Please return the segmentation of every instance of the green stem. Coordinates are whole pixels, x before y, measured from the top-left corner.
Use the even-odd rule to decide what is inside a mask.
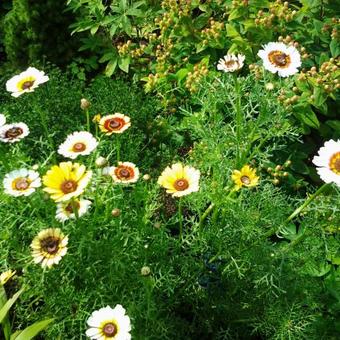
[[[183,237],[183,224],[182,207],[182,199],[180,196],[178,206],[179,222],[179,238],[182,243]]]
[[[215,204],[213,203],[211,203],[201,216],[200,219],[199,224],[199,228],[201,229],[203,225],[203,223],[206,218],[214,208],[215,206]]]
[[[79,218],[79,213],[78,208],[77,206],[74,198],[72,198],[71,201],[72,209],[75,215],[76,220],[80,219]]]
[[[117,164],[120,160],[120,145],[121,147],[120,142],[119,136],[117,136],[116,144],[117,154],[116,152],[117,156]]]
[[[240,85],[236,74],[234,74],[234,80],[236,96],[236,102],[235,106],[236,116],[236,128],[237,148],[236,161],[237,167],[240,166],[241,158],[240,146],[241,144],[241,136],[242,120],[243,120],[241,108],[241,100]]]
[[[87,131],[90,132],[90,122],[89,111],[87,108],[85,111],[86,117]]]
[[[8,315],[8,313],[3,320],[1,324],[3,329],[4,337],[5,335],[5,340],[10,340],[11,332],[11,327]],[[0,309],[4,306],[7,301],[7,298],[6,293],[4,288],[0,283]]]

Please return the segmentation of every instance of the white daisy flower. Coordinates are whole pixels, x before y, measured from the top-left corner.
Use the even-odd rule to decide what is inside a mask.
[[[6,119],[5,115],[1,114],[0,115],[0,127],[4,125],[6,123]]]
[[[104,340],[114,339],[117,340],[131,340],[130,330],[131,332],[131,325],[129,316],[125,314],[125,309],[118,303],[113,310],[109,305],[93,312],[87,321],[89,327],[85,335],[91,339]]]
[[[115,182],[120,183],[136,183],[139,177],[139,170],[134,163],[128,162],[118,162],[118,166],[116,167],[111,167],[110,172],[110,174]]]
[[[64,143],[61,144],[58,149],[58,153],[62,155],[67,158],[76,159],[80,155],[88,155],[97,147],[98,143],[92,134],[86,131],[82,131],[78,132],[75,132],[67,137]]]
[[[317,167],[317,171],[320,177],[325,183],[329,183],[333,182],[340,186],[340,140],[335,141],[330,139],[329,141],[325,142],[324,146],[319,149],[318,155],[314,157],[312,161]]]
[[[297,49],[293,46],[288,46],[281,42],[271,42],[263,46],[263,49],[258,52],[258,56],[263,60],[263,64],[264,68],[273,73],[278,73],[279,76],[283,77],[287,77],[292,75],[298,72],[298,69],[301,65],[301,59],[300,54]]]
[[[7,174],[6,175],[3,181],[4,188],[6,194],[11,195],[16,197],[21,196],[28,196],[32,194],[36,189],[41,186],[41,180],[38,173],[36,171],[24,169],[18,169],[20,170],[15,170]]]
[[[84,199],[77,200],[76,198],[73,203],[71,202],[62,202],[57,204],[56,219],[60,222],[64,222],[67,220],[76,218],[75,214],[73,210],[73,204],[74,204],[76,208],[78,211],[78,216],[80,217],[84,215],[89,209],[92,203],[91,201]]]
[[[26,92],[33,92],[39,85],[48,81],[49,77],[45,75],[44,71],[40,71],[33,67],[29,67],[27,70],[13,77],[6,82],[6,90],[13,93],[10,94],[15,97],[19,97],[21,95]]]
[[[107,166],[103,168],[102,169],[102,175],[105,176],[111,176],[112,172],[113,174],[114,168],[113,166]]]
[[[20,141],[22,139],[28,135],[30,131],[29,130],[28,126],[24,123],[20,122],[21,123],[6,124],[0,127],[0,141],[7,143],[12,143]]]
[[[241,69],[242,68],[244,64],[245,56],[240,54],[236,55],[232,54],[228,54],[224,56],[224,57],[220,59],[218,64],[217,67],[218,70],[226,72],[234,72]]]

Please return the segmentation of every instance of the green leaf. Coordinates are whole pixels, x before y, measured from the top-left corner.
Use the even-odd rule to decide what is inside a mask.
[[[24,288],[22,288],[9,299],[7,301],[4,305],[0,310],[0,323],[2,323],[8,312],[12,306],[23,292],[24,290]]]
[[[210,17],[210,14],[208,13],[204,13],[197,17],[193,22],[193,27],[200,30],[201,29],[207,24]]]
[[[318,129],[320,125],[318,118],[309,105],[308,106],[300,105],[296,105],[294,108],[294,114],[296,118],[305,124],[313,128]]]
[[[239,36],[239,33],[233,25],[229,24],[226,25],[227,35],[229,37],[234,38]]]
[[[99,27],[99,25],[94,25],[96,26],[93,26],[90,30],[91,35],[93,35],[98,31]]]
[[[16,338],[11,337],[11,340],[30,340],[32,339],[44,329],[52,322],[55,320],[53,319],[45,319],[47,320],[40,321],[35,323],[31,325],[26,328],[15,337]]]
[[[117,64],[117,59],[113,59],[115,60],[111,60],[107,65],[105,71],[105,75],[109,77],[113,74],[116,68]]]
[[[125,58],[120,58],[118,61],[118,65],[121,70],[127,73],[128,73],[129,69],[130,59],[130,57],[123,57]]]
[[[339,56],[340,52],[340,45],[336,39],[333,39],[330,44],[330,50],[333,58],[335,58]]]

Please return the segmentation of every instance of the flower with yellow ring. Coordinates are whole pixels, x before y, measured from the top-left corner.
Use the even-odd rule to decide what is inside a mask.
[[[232,179],[236,185],[236,189],[238,190],[242,187],[252,187],[257,185],[259,180],[259,178],[256,174],[256,170],[251,168],[249,165],[244,165],[241,170],[234,170],[232,175]]]
[[[44,71],[40,71],[30,66],[27,70],[13,77],[7,81],[6,86],[7,91],[11,92],[11,96],[18,97],[26,92],[33,92],[35,88],[36,88],[41,84],[48,81],[49,77],[45,75]]]
[[[180,163],[176,163],[171,166],[166,168],[162,173],[158,180],[158,184],[165,188],[167,193],[171,194],[175,197],[179,197],[187,195],[193,192],[197,192],[199,189],[199,185],[200,171],[192,167],[188,166],[184,166]]]
[[[49,169],[44,177],[43,175],[43,183],[45,186],[44,191],[50,194],[52,199],[57,202],[67,201],[82,194],[84,191],[90,180],[92,175],[92,171],[86,171],[86,167],[78,163],[66,162],[62,162],[58,165],[54,165],[50,170]]]

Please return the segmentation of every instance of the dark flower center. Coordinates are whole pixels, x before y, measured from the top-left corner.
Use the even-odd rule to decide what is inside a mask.
[[[5,137],[9,139],[13,139],[22,134],[23,132],[23,130],[19,127],[13,127],[11,128],[5,132]]]
[[[110,337],[114,337],[117,333],[117,328],[115,324],[111,323],[107,323],[103,328],[103,334],[104,332],[105,336]]]
[[[50,254],[55,254],[58,252],[59,248],[59,239],[52,236],[50,236],[42,240],[41,241],[41,248],[45,251]]]
[[[77,189],[77,185],[78,186],[76,182],[72,180],[66,180],[68,181],[64,181],[61,185],[61,187],[60,187],[63,193],[66,194],[73,192]]]
[[[73,145],[73,151],[76,152],[81,152],[85,150],[86,149],[86,145],[83,143],[80,142]]]
[[[112,118],[106,121],[105,121],[104,125],[105,129],[110,130],[108,131],[116,130],[120,130],[125,124],[125,120],[117,117],[116,118]]]
[[[251,184],[249,183],[251,182],[249,177],[247,176],[242,176],[240,179],[243,184],[247,185]]]
[[[285,68],[289,66],[291,62],[291,60],[290,56],[280,51],[273,51],[269,53],[268,57],[270,62],[276,66],[281,68]]]
[[[34,83],[34,81],[25,81],[22,85],[22,90],[30,89],[33,85]]]
[[[182,191],[186,190],[189,186],[189,184],[187,180],[183,178],[181,179],[177,179],[174,184],[175,189],[178,191]]]
[[[331,158],[330,159],[329,165],[331,170],[338,175],[340,175],[340,152],[336,152],[338,153],[333,154]]]
[[[70,213],[74,213],[74,209],[73,207],[75,207],[75,209],[79,210],[80,208],[80,203],[78,202],[73,202],[72,204],[72,202],[68,204],[65,208],[66,211]]]
[[[30,181],[26,178],[20,178],[15,181],[15,189],[18,190],[25,190],[29,187],[30,183]]]

